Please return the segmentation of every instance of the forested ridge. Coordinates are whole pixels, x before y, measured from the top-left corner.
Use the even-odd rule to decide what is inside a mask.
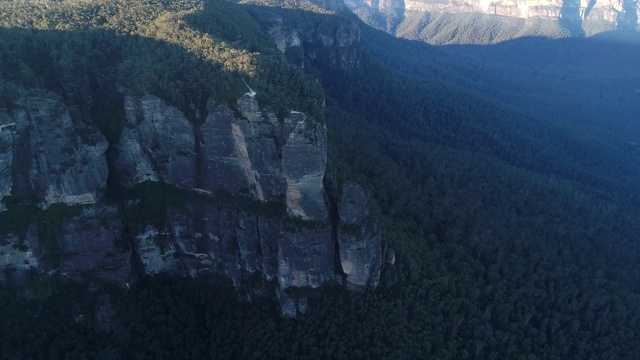
[[[127,291],[90,279],[83,285],[53,279],[33,284],[26,298],[7,288],[0,293],[0,345],[2,358],[23,359],[170,359],[234,358],[367,359],[621,359],[640,358],[640,289],[636,281],[640,275],[638,152],[620,150],[618,132],[609,137],[515,107],[478,91],[484,78],[465,80],[475,65],[447,67],[453,56],[430,48],[414,53],[428,56],[416,73],[403,72],[399,65],[411,52],[408,43],[364,32],[361,65],[358,69],[338,70],[307,58],[304,69],[318,78],[318,82],[286,62],[252,16],[275,12],[342,21],[352,15],[310,13],[311,5],[289,4],[288,8],[243,6],[223,1],[204,1],[110,2],[0,2],[0,96],[8,108],[16,98],[35,94],[54,97],[78,106],[78,113],[109,108],[108,95],[87,109],[85,99],[111,94],[116,83],[126,91],[153,93],[191,112],[193,122],[199,121],[196,110],[208,96],[231,103],[234,97],[246,91],[243,79],[258,92],[262,104],[321,114],[329,130],[329,169],[340,182],[355,180],[365,188],[374,212],[382,221],[386,238],[397,254],[396,266],[387,268],[386,281],[378,289],[355,294],[330,286],[311,294],[309,312],[294,319],[281,319],[274,299],[259,299],[247,304],[223,279],[189,280],[162,277],[144,278]],[[118,132],[106,114],[101,131]]]
[[[175,1],[142,2],[138,1],[120,2],[111,1],[83,2],[3,2],[0,6],[0,22],[3,34],[0,45],[4,53],[0,87],[4,101],[8,104],[20,96],[45,92],[51,97],[67,96],[64,100],[82,103],[95,91],[113,92],[113,89],[101,89],[101,84],[115,84],[127,91],[136,94],[147,92],[153,93],[178,106],[196,121],[194,108],[203,111],[208,97],[233,104],[238,96],[247,91],[246,82],[258,90],[261,103],[279,107],[273,110],[283,113],[291,109],[306,111],[321,118],[318,101],[322,98],[322,90],[307,78],[300,70],[274,58],[274,47],[246,13],[225,2]]]

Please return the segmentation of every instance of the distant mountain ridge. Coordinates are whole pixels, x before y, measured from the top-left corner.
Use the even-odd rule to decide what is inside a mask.
[[[616,0],[612,1],[594,0],[498,0],[494,1],[486,0],[347,0],[345,4],[370,25],[402,37],[424,40],[432,44],[455,43],[493,43],[524,36],[543,36],[555,38],[571,36],[588,36],[603,32],[617,30],[638,31],[639,27],[640,3],[632,0]]]

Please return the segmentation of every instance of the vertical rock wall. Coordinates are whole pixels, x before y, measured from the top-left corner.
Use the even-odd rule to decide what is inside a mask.
[[[291,293],[291,289],[319,287],[345,275],[350,289],[377,285],[382,251],[381,236],[376,227],[367,226],[368,210],[363,190],[354,184],[346,185],[340,207],[340,221],[332,220],[323,181],[325,175],[327,148],[325,125],[294,110],[282,119],[259,110],[254,92],[239,97],[236,113],[228,107],[209,101],[207,119],[199,126],[192,125],[178,109],[151,95],[124,98],[125,118],[120,136],[110,144],[93,129],[85,127],[90,120],[74,120],[61,102],[34,98],[20,100],[11,113],[0,109],[0,193],[3,201],[0,221],[8,222],[17,216],[20,209],[35,209],[24,218],[25,225],[5,226],[0,238],[0,283],[24,285],[28,279],[46,273],[78,280],[93,276],[125,286],[141,271],[147,274],[169,273],[178,276],[225,275],[238,287],[246,286],[248,279],[258,272],[264,280],[277,282],[278,297],[283,305],[294,304],[295,311],[306,311],[306,298]],[[109,175],[113,182],[107,195],[107,179]],[[109,146],[109,162],[105,153]]]
[[[0,119],[5,119],[5,123],[0,124],[0,199],[10,195],[13,187],[12,172],[12,168],[14,148],[14,143],[16,135],[16,131],[17,127],[15,123],[9,122],[10,117],[5,113],[0,113]],[[5,210],[4,204],[0,204],[0,211]]]
[[[56,256],[59,262],[59,271],[62,276],[80,279],[84,275],[88,274],[120,284],[125,284],[129,281],[131,249],[128,242],[123,238],[123,223],[115,206],[101,205],[83,208],[78,214],[63,217],[55,238],[57,242]],[[40,234],[50,236],[54,234]]]
[[[338,24],[322,22],[321,17],[314,23],[310,24],[304,21],[296,22],[273,13],[265,30],[276,44],[279,50],[286,55],[292,53],[301,52],[300,58],[292,59],[295,64],[304,67],[305,60],[309,60],[316,65],[345,70],[359,68],[361,56],[360,42],[361,32],[357,22],[344,18],[335,17],[342,20]]]
[[[108,174],[106,159],[104,155],[108,146],[106,139],[94,129],[88,129],[79,124],[74,124],[64,105],[54,100],[38,98],[26,98],[18,101],[11,114],[4,110],[0,112],[0,146],[4,151],[0,158],[0,195],[35,196],[39,206],[45,208],[55,203],[76,204],[96,204],[98,191],[105,188]]]
[[[367,286],[376,287],[379,282],[382,263],[382,234],[377,223],[370,216],[366,195],[361,187],[354,183],[347,183],[343,187],[338,209],[340,219],[339,223],[338,240],[341,266],[346,276],[347,286],[353,289],[361,289]]]

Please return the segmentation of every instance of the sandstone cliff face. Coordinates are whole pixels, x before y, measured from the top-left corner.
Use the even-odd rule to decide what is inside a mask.
[[[57,233],[51,234],[40,233],[40,237],[54,235],[57,241],[56,254],[50,254],[58,258],[58,270],[62,276],[80,279],[84,275],[90,274],[120,284],[127,284],[130,274],[131,248],[122,233],[124,229],[122,220],[114,206],[100,204],[96,206],[86,207],[76,214],[64,216],[61,220]]]
[[[282,171],[286,181],[286,202],[289,215],[303,220],[326,221],[328,216],[323,185],[323,178],[325,174],[327,149],[326,144],[326,129],[323,125],[310,123],[302,113],[294,113],[289,117],[285,119],[285,126],[293,128],[287,138],[286,143],[282,148]]]
[[[109,144],[91,125],[90,119],[72,119],[63,103],[39,98],[21,99],[11,111],[0,110],[0,191],[3,205],[0,220],[8,223],[18,217],[20,208],[34,210],[19,223],[5,227],[0,239],[0,283],[21,286],[41,276],[60,276],[78,280],[91,276],[126,286],[142,272],[150,275],[162,273],[194,277],[209,274],[220,274],[229,278],[236,287],[245,287],[250,277],[256,274],[274,284],[286,315],[306,310],[306,299],[289,291],[298,288],[317,288],[345,275],[350,287],[377,286],[382,255],[382,238],[376,227],[357,230],[367,217],[366,198],[358,185],[345,186],[345,205],[340,207],[351,232],[338,237],[324,184],[327,148],[325,125],[299,112],[292,111],[282,119],[260,110],[252,90],[238,99],[236,113],[227,106],[209,101],[205,122],[198,126],[191,123],[178,109],[151,95],[124,97],[125,117],[120,135]]]
[[[366,0],[352,0],[345,3],[354,10],[360,7],[369,7],[377,10],[402,9],[409,11],[458,13],[477,12],[486,14],[522,18],[537,18],[552,19],[569,18],[573,20],[602,20],[615,23],[621,27],[637,28],[639,24],[638,17],[640,6],[638,2],[626,0],[599,0],[595,1],[585,0],[576,1],[556,0],[500,0],[496,1],[484,0],[447,0],[443,1],[421,0],[400,0],[388,1]]]
[[[291,19],[290,20],[274,13],[267,22],[265,32],[269,34],[281,52],[285,54],[295,54],[289,57],[294,63],[303,67],[305,59],[317,65],[324,66],[334,69],[355,69],[360,67],[361,50],[359,46],[361,33],[357,23],[347,19],[336,17],[332,20],[341,19],[338,23],[323,22],[322,17],[314,18],[311,23],[300,20]],[[315,2],[322,6],[324,2]]]
[[[209,103],[209,114],[201,127],[195,128],[178,109],[166,105],[160,99],[150,96],[139,99],[129,97],[125,98],[127,122],[115,147],[116,158],[114,168],[122,185],[129,187],[145,181],[159,181],[185,189],[200,190],[206,193],[224,191],[233,194],[251,196],[255,201],[270,202],[285,197],[288,212],[291,216],[307,220],[325,221],[327,217],[322,180],[326,165],[326,129],[323,125],[298,112],[292,112],[280,122],[274,114],[260,114],[254,95],[247,93],[238,100],[238,109],[245,119],[237,119],[228,107]]]
[[[12,185],[12,170],[13,150],[16,133],[16,127],[15,123],[6,123],[0,126],[0,198],[11,195]],[[0,117],[7,119],[10,117],[5,114],[0,114]],[[0,211],[5,210],[4,203],[0,207]]]
[[[575,19],[592,20],[605,20],[611,22],[618,22],[623,23],[627,17],[637,16],[637,14],[628,13],[623,1],[587,1],[573,2],[557,0],[549,1],[481,1],[458,2],[451,2],[448,9],[455,11],[457,6],[462,5],[462,9],[469,8],[473,11],[481,12],[486,14],[525,18],[537,18],[557,19],[564,17]],[[438,8],[443,9],[441,5],[433,8],[428,2],[412,1],[407,3],[407,8],[411,10],[426,11],[433,11]]]
[[[377,287],[379,281],[382,264],[382,249],[379,245],[382,241],[382,234],[377,223],[371,220],[366,196],[362,188],[354,183],[348,183],[343,186],[342,194],[338,209],[341,229],[338,233],[338,238],[341,267],[346,275],[347,287],[354,289],[363,288],[367,286]]]
[[[36,227],[32,225],[22,237],[17,234],[9,234],[0,241],[0,271],[0,284],[12,286],[22,286],[26,285],[30,278],[37,275],[38,271],[43,269],[40,260],[42,254],[37,239]]]
[[[18,101],[10,114],[5,110],[0,111],[0,146],[3,151],[0,157],[0,193],[2,197],[9,195],[20,196],[36,196],[39,207],[46,208],[55,203],[76,204],[94,204],[97,200],[97,191],[105,188],[108,174],[107,164],[104,155],[108,145],[104,137],[94,129],[87,128],[83,123],[74,123],[64,105],[56,101],[38,98],[26,98]]]

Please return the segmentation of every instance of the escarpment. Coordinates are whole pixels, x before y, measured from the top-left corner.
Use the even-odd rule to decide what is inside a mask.
[[[355,184],[345,185],[340,198],[331,200],[340,204],[340,219],[330,211],[330,200],[323,184],[326,170],[327,152],[326,126],[303,112],[291,111],[282,118],[260,108],[252,90],[239,98],[234,109],[210,99],[206,107],[207,113],[203,123],[195,125],[177,108],[152,95],[122,97],[124,111],[121,132],[108,141],[92,124],[92,119],[73,119],[63,102],[39,98],[28,98],[17,101],[12,109],[0,110],[0,194],[3,203],[0,266],[2,284],[23,287],[29,280],[49,276],[59,276],[79,280],[88,274],[126,287],[140,275],[165,273],[193,277],[216,274],[228,277],[237,288],[263,285],[248,285],[248,279],[257,274],[275,289],[287,316],[306,309],[306,299],[290,291],[297,288],[315,288],[344,279],[349,288],[377,286],[382,262],[382,236],[375,223],[366,223],[368,212],[364,192]]]
[[[442,1],[420,0],[394,0],[390,1],[348,0],[345,4],[371,26],[408,39],[419,39],[434,45],[449,44],[491,44],[528,36],[558,38],[573,36],[584,37],[619,30],[623,32],[637,32],[640,28],[640,2],[627,0],[615,1],[548,1],[530,0],[508,1],[448,0]]]
[[[359,22],[350,17],[333,14],[329,18],[325,15],[299,10],[289,10],[291,13],[283,13],[276,9],[259,8],[248,8],[260,22],[261,28],[271,39],[275,44],[278,50],[292,63],[303,68],[310,64],[314,67],[335,70],[352,70],[361,68],[362,55],[361,40],[361,30]],[[344,8],[342,1],[316,1],[317,5],[324,7],[324,12],[329,10],[339,12]]]

